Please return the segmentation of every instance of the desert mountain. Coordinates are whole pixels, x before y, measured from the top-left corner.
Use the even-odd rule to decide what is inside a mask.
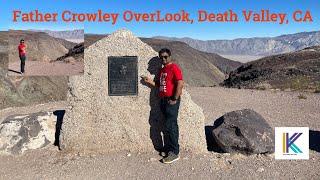
[[[55,38],[43,32],[21,31],[11,30],[13,31],[9,31],[9,62],[19,61],[17,49],[18,44],[19,46],[20,39],[24,39],[27,46],[27,56],[28,60],[33,61],[44,61],[48,62],[48,61],[56,59],[61,56],[67,53],[69,48],[74,46],[77,44],[61,39]]]
[[[201,51],[221,54],[224,55],[241,55],[262,56],[266,56],[284,53],[291,52],[303,49],[309,47],[313,46],[320,45],[320,31],[315,31],[313,32],[304,32],[293,34],[283,35],[275,37],[264,37],[246,38],[242,38],[231,40],[206,40],[206,41],[189,38],[181,38],[163,37],[159,36],[153,38],[170,40],[181,41],[186,43],[192,47]]]
[[[251,62],[245,64],[236,69],[235,71],[231,72],[229,78],[224,81],[223,85],[228,87],[247,88],[256,88],[261,89],[272,88],[286,90],[305,90],[319,92],[320,90],[320,46],[316,46],[312,47],[306,48],[305,49],[290,53],[288,53],[267,57]]]
[[[6,51],[0,51],[0,109],[15,106],[21,106],[42,103],[46,102],[55,101],[65,100],[66,96],[67,88],[68,77],[64,76],[44,77],[36,76],[38,77],[12,77],[7,75],[8,61],[8,54]],[[8,32],[0,32],[0,50],[6,50],[8,47]]]
[[[224,58],[216,54],[210,53],[205,53],[192,48],[185,43],[177,41],[171,41],[155,39],[145,38],[141,38],[141,40],[151,46],[155,51],[159,51],[161,48],[166,47],[172,50],[173,57],[183,70],[184,76],[187,83],[192,86],[213,86],[223,81],[225,77],[225,73],[233,70],[241,65],[241,63]],[[85,36],[85,47],[89,46],[98,40],[106,36],[104,35],[95,35],[89,34]]]
[[[85,42],[84,42],[85,44],[84,45],[86,49],[89,45],[90,46],[96,42],[109,35],[107,34],[85,34]]]
[[[191,47],[185,43],[177,41],[172,41],[160,40],[156,39],[142,38],[142,41],[146,43],[152,47],[155,51],[159,51],[161,48],[166,47],[172,50],[173,57],[176,61],[181,67],[184,71],[184,75],[187,83],[193,86],[211,86],[218,82],[223,81],[225,77],[225,73],[234,69],[238,67],[240,63],[224,58],[216,54],[210,53],[205,53],[197,50]]]
[[[44,32],[51,36],[56,38],[63,39],[73,42],[78,43],[80,43],[84,41],[84,30],[82,29],[78,29],[76,30],[70,30],[60,31],[42,30],[31,30],[29,31],[40,32]]]

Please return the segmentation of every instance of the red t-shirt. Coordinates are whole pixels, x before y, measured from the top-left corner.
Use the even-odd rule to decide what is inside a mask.
[[[159,81],[160,79],[159,86],[160,84],[159,91],[159,96],[162,97],[170,97],[174,95],[176,88],[176,82],[179,80],[183,80],[182,74],[181,70],[179,66],[173,63],[172,63],[165,66],[160,70],[159,75]]]
[[[26,48],[25,44],[20,44],[18,47],[19,52],[19,56],[25,56],[26,54],[25,48]]]

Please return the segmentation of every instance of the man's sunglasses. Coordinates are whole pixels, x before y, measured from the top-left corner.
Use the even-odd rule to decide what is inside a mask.
[[[168,56],[159,56],[160,59],[164,59],[162,58],[167,59],[170,57]]]
[[[21,41],[21,43],[24,43],[24,41]]]

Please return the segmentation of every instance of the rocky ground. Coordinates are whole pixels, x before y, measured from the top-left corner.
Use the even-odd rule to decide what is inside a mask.
[[[159,162],[160,158],[156,152],[152,152],[145,154],[122,152],[105,155],[91,155],[60,152],[57,148],[52,145],[40,150],[31,151],[19,156],[0,156],[0,179],[112,179],[228,179],[317,179],[320,175],[320,156],[319,139],[313,139],[310,145],[310,160],[274,160],[274,155],[255,155],[249,156],[239,155],[221,154],[213,152],[198,155],[185,152],[181,152],[181,160],[171,165],[166,165]],[[320,95],[311,93],[264,91],[237,89],[213,88],[190,88],[189,90],[194,101],[203,108],[206,118],[206,124],[211,125],[213,121],[227,112],[245,108],[251,108],[262,115],[272,127],[283,126],[308,126],[319,138],[320,126],[319,120],[320,118]],[[18,113],[19,110],[13,108],[10,110],[6,108],[6,114]],[[2,115],[1,120],[5,116],[2,109]],[[23,113],[27,111],[25,107]]]
[[[71,61],[68,63],[57,61],[59,62],[48,62],[30,61],[26,61],[25,68],[25,76],[46,76],[67,75],[79,75],[83,74],[83,71],[84,67],[83,62],[79,62],[74,60],[75,61]],[[14,62],[9,64],[9,70],[8,72],[9,76],[20,76],[20,62]]]

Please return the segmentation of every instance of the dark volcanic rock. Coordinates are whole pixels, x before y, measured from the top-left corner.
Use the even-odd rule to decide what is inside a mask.
[[[52,61],[65,61],[68,57],[72,57],[76,60],[81,61],[83,61],[84,57],[83,58],[84,54],[84,43],[80,43],[74,46],[74,47],[69,49],[68,53],[60,57],[55,60]]]
[[[218,145],[224,152],[233,153],[251,154],[270,153],[274,152],[274,135],[273,130],[261,115],[252,110],[248,109],[244,109],[227,113],[218,119],[214,123],[214,127],[212,132],[214,139]]]
[[[310,47],[300,51],[284,54],[267,57],[254,61],[244,64],[235,70],[230,73],[228,78],[224,80],[224,82],[220,84],[227,87],[240,88],[257,89],[261,89],[261,85],[265,85],[265,89],[270,89],[292,90],[307,91],[316,92],[320,90],[320,46]]]
[[[258,81],[262,81],[262,79],[269,79],[267,78],[271,75],[272,71],[271,69],[264,69],[256,67],[252,67],[254,66],[251,64],[246,64],[241,66],[237,69],[237,70],[230,73],[229,76],[222,84],[223,85],[230,88],[231,87],[240,87],[245,86],[249,84],[253,84],[257,82]]]

